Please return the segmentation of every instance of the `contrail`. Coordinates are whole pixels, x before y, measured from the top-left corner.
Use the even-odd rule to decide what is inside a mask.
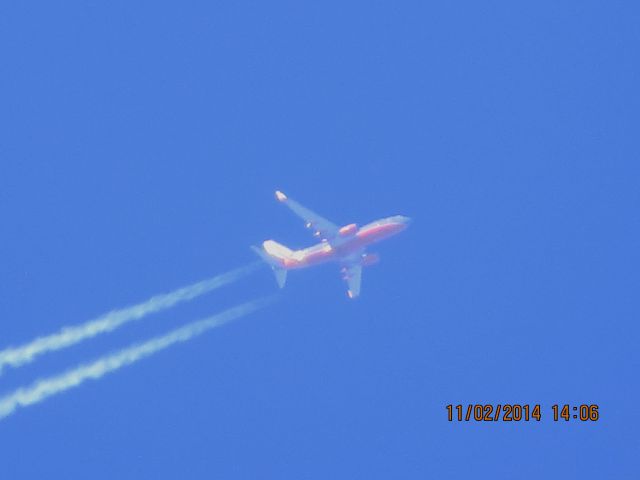
[[[139,304],[112,311],[97,318],[78,325],[62,328],[59,332],[34,339],[33,341],[17,347],[10,347],[0,352],[0,374],[7,365],[17,367],[32,362],[43,353],[59,350],[70,346],[103,333],[112,331],[126,323],[141,319],[147,315],[167,309],[181,302],[188,301],[239,279],[257,269],[259,265],[257,262],[182,288],[172,292],[155,296]]]
[[[30,386],[18,389],[0,399],[0,419],[11,415],[18,408],[36,404],[51,396],[64,392],[80,385],[89,379],[99,379],[104,375],[136,362],[179,342],[185,342],[209,330],[253,312],[267,305],[273,301],[273,296],[248,302],[229,309],[205,319],[194,322],[163,335],[103,357],[89,364],[83,364],[62,374],[39,380]]]

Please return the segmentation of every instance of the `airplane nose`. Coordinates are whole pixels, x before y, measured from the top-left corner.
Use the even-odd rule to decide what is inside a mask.
[[[398,216],[393,217],[393,221],[397,223],[402,224],[408,226],[412,221],[413,220],[409,217],[401,215],[396,215]]]

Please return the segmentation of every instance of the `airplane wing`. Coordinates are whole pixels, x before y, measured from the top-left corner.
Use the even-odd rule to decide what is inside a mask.
[[[314,235],[323,239],[330,240],[338,235],[339,227],[333,223],[289,198],[283,193],[279,191],[276,191],[276,196],[277,200],[289,207],[293,212],[304,220],[307,228],[314,230]]]
[[[343,278],[347,283],[348,287],[348,296],[353,299],[359,296],[361,286],[362,264],[353,264],[342,268]]]

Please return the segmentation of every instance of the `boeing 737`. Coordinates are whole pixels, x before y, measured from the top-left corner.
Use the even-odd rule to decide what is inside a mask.
[[[360,295],[362,268],[377,262],[379,255],[367,253],[366,248],[370,245],[390,237],[405,229],[411,221],[409,217],[398,215],[381,219],[360,227],[353,223],[340,227],[294,201],[281,192],[276,190],[276,199],[290,208],[293,212],[304,220],[307,228],[313,230],[315,236],[320,239],[320,243],[304,249],[294,251],[273,240],[264,241],[261,248],[253,246],[253,250],[270,265],[274,273],[279,287],[284,287],[288,270],[304,268],[328,262],[337,262],[340,266],[343,279],[347,282],[348,289],[347,293],[350,298],[355,298]]]

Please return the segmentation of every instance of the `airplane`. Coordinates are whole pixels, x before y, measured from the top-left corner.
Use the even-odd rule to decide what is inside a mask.
[[[362,268],[379,262],[379,255],[367,253],[366,249],[369,245],[393,236],[406,228],[412,220],[407,216],[397,215],[380,219],[360,227],[354,223],[340,227],[289,198],[280,191],[275,191],[276,199],[288,207],[297,215],[303,219],[307,228],[314,230],[314,236],[320,239],[320,243],[300,250],[293,250],[273,240],[264,241],[261,248],[254,246],[250,247],[272,268],[279,288],[284,288],[288,271],[330,262],[339,262],[343,279],[347,282],[347,295],[353,299],[360,295]]]

